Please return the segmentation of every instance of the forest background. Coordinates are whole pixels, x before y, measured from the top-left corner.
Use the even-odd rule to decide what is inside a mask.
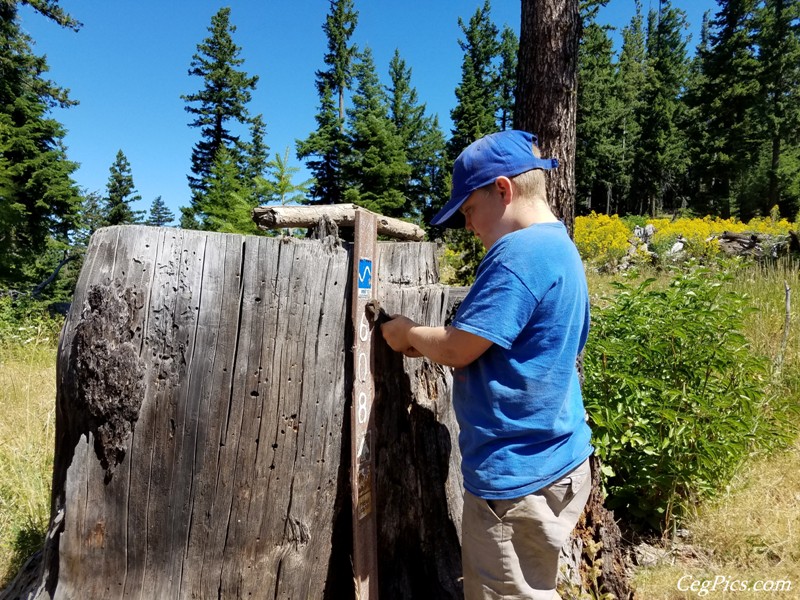
[[[387,64],[377,65],[369,42],[355,45],[360,12],[353,2],[332,2],[320,25],[326,48],[313,75],[316,98],[315,130],[297,131],[295,147],[269,149],[269,124],[282,122],[281,116],[256,112],[259,85],[276,85],[249,70],[237,38],[236,9],[223,8],[214,14],[206,31],[184,52],[193,87],[179,97],[195,145],[184,150],[189,162],[187,202],[178,208],[158,195],[144,199],[137,190],[136,175],[123,147],[110,162],[105,189],[82,188],[74,179],[79,166],[70,159],[64,128],[53,115],[76,101],[58,84],[48,80],[46,59],[37,55],[16,2],[3,2],[4,67],[1,106],[3,122],[0,223],[8,250],[0,259],[0,288],[28,291],[63,267],[47,293],[62,300],[68,298],[90,232],[105,224],[144,222],[213,230],[258,233],[248,214],[254,205],[265,203],[353,201],[381,213],[423,223],[448,195],[449,165],[463,147],[479,136],[512,126],[518,21],[498,22],[488,1],[457,20],[461,67],[446,127],[416,91],[411,68],[398,48]],[[702,18],[696,42],[690,39],[686,13],[667,1],[645,7],[636,1],[630,22],[615,31],[600,22],[621,0],[584,3],[579,79],[576,213],[630,214],[684,213],[748,219],[774,210],[793,219],[800,199],[800,164],[797,87],[800,58],[796,1],[721,0]],[[80,24],[55,2],[24,1],[25,20],[55,21],[70,35],[81,36]],[[457,235],[447,238],[472,263],[477,250]],[[507,18],[509,3],[500,3]]]

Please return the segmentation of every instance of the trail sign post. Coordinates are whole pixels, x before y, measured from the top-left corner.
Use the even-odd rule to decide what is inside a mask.
[[[351,413],[351,480],[353,515],[353,561],[356,596],[360,600],[378,600],[377,560],[377,536],[375,482],[375,431],[373,407],[374,391],[372,346],[373,322],[367,312],[367,303],[376,296],[376,256],[377,220],[376,215],[367,211],[356,210],[353,255],[352,313],[354,332],[354,362],[353,399]]]

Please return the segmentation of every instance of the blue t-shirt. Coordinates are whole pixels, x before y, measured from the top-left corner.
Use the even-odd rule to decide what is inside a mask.
[[[509,499],[524,496],[545,487],[581,464],[592,452],[575,360],[585,344],[589,326],[589,304],[586,280],[581,259],[562,222],[537,224],[503,236],[491,247],[478,268],[475,282],[459,309],[452,326],[492,341],[493,345],[473,363],[454,372],[453,404],[460,427],[459,439],[465,488],[474,495],[488,499]]]

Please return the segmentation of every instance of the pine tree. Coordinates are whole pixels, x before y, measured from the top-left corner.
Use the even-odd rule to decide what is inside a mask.
[[[250,142],[246,144],[246,151],[242,168],[246,180],[251,181],[263,175],[267,167],[269,151],[269,147],[265,144],[266,128],[262,115],[258,114],[251,120],[250,133]]]
[[[498,92],[497,115],[497,128],[502,131],[511,128],[514,123],[514,102],[516,102],[517,80],[517,57],[519,53],[519,40],[513,29],[506,25],[500,35],[500,65],[497,72],[497,88]]]
[[[634,162],[634,186],[641,213],[646,210],[652,215],[659,213],[665,204],[674,203],[676,186],[682,181],[687,165],[684,148],[685,140],[678,126],[682,119],[683,106],[680,95],[686,81],[688,64],[682,31],[686,26],[684,11],[673,8],[669,1],[664,1],[659,12],[651,11],[648,22],[647,54],[648,58],[648,77],[644,92],[640,121],[642,130],[639,145],[639,151]]]
[[[78,166],[67,159],[63,140],[65,132],[62,126],[47,115],[52,107],[72,105],[67,92],[45,78],[48,67],[44,58],[34,55],[31,49],[32,39],[22,31],[18,19],[16,2],[0,2],[0,247],[0,286],[13,286],[35,282],[39,274],[36,263],[48,248],[55,245],[60,251],[70,246],[69,236],[77,225],[81,199],[71,176]],[[56,6],[45,2],[37,2],[32,5],[37,11],[68,27],[77,28],[78,24]]]
[[[283,205],[304,203],[313,180],[307,180],[295,185],[293,181],[294,176],[301,168],[289,165],[289,148],[287,147],[283,156],[276,154],[274,158],[267,163],[267,175],[257,180],[260,187],[259,197],[263,198],[262,203]]]
[[[559,159],[559,167],[549,173],[546,179],[548,201],[556,216],[563,221],[571,236],[573,228],[575,205],[575,160],[577,108],[577,77],[581,19],[579,0],[522,0],[519,66],[514,127],[538,134],[543,155]],[[558,47],[558,51],[551,50],[554,44]]]
[[[499,47],[500,64],[497,75],[498,105],[497,125],[499,130],[511,129],[513,123],[513,114],[516,92],[516,82],[519,47],[519,40],[511,27],[505,26],[501,33]]]
[[[411,213],[403,192],[411,176],[411,169],[404,151],[404,141],[388,114],[388,100],[377,76],[371,50],[367,47],[361,54],[355,70],[357,84],[352,99],[353,106],[348,112],[347,140],[350,150],[347,161],[342,165],[347,186],[344,199],[386,216],[401,217]]]
[[[344,194],[341,164],[346,145],[340,119],[333,98],[333,90],[324,83],[320,93],[320,108],[316,116],[317,129],[304,140],[297,140],[297,157],[301,160],[305,159],[307,167],[315,177],[310,189],[313,204],[335,204],[341,202]]]
[[[133,209],[131,205],[142,199],[136,191],[129,162],[123,151],[119,150],[113,163],[109,170],[110,174],[106,189],[105,205],[105,225],[117,225],[139,223],[142,212]]]
[[[338,101],[339,121],[343,124],[345,119],[345,92],[350,86],[353,76],[353,62],[358,53],[358,47],[348,44],[358,22],[358,13],[354,8],[353,0],[330,0],[331,10],[323,26],[328,42],[328,51],[323,60],[329,69],[323,73],[327,84],[336,96]]]
[[[694,56],[690,62],[684,97],[686,107],[685,120],[682,126],[686,133],[688,154],[690,159],[683,193],[688,200],[687,207],[698,214],[711,214],[714,210],[713,201],[702,185],[704,166],[709,164],[710,158],[707,153],[710,149],[708,123],[705,117],[706,108],[703,104],[703,90],[707,84],[703,69],[703,57],[707,56],[709,41],[709,12],[703,15],[699,42]]]
[[[332,204],[341,202],[344,195],[343,181],[341,171],[344,158],[348,151],[344,136],[345,114],[345,93],[352,81],[353,60],[358,48],[349,42],[357,24],[358,12],[354,10],[352,0],[331,0],[331,7],[323,28],[327,38],[327,52],[323,58],[328,70],[321,70],[316,72],[316,85],[320,101],[320,107],[316,116],[317,129],[304,140],[297,140],[297,158],[305,161],[315,180],[311,188],[312,202],[319,204]]]
[[[457,41],[463,53],[461,69],[461,80],[455,91],[457,103],[450,114],[453,125],[447,147],[448,162],[452,164],[464,148],[480,137],[498,131],[498,115],[501,111],[501,98],[498,88],[497,64],[500,51],[497,26],[491,20],[491,8],[489,0],[485,0],[484,4],[477,9],[466,25],[461,18],[457,20],[465,39]],[[444,233],[445,239],[458,256],[456,277],[459,283],[469,284],[485,251],[475,236],[463,229],[448,230]],[[432,229],[433,235],[440,232],[436,229]]]
[[[781,214],[794,216],[800,206],[800,130],[800,0],[766,0],[758,9],[756,15],[757,30],[756,41],[759,47],[758,62],[761,101],[758,113],[764,140],[763,145],[764,162],[768,165],[766,171],[766,189],[760,190],[758,195],[764,199],[761,207],[764,214],[774,206],[778,205]]]
[[[84,191],[81,195],[81,201],[80,216],[75,229],[72,234],[72,239],[76,248],[83,252],[88,246],[92,234],[98,229],[106,225],[106,219],[105,200],[100,192],[88,192]]]
[[[389,100],[389,116],[403,142],[403,149],[411,169],[409,178],[399,190],[407,200],[408,215],[421,222],[425,222],[425,215],[430,212],[431,205],[440,205],[446,195],[446,184],[441,174],[442,170],[447,170],[446,159],[446,142],[435,117],[425,116],[425,104],[419,104],[417,92],[411,83],[411,71],[396,49],[390,64],[390,85],[387,89]]]
[[[742,205],[736,197],[736,190],[745,171],[750,168],[759,135],[754,117],[759,95],[758,68],[753,41],[753,15],[757,0],[719,0],[720,9],[712,20],[707,51],[699,55],[703,80],[699,103],[704,108],[702,116],[708,127],[707,148],[704,153],[708,162],[701,166],[701,186],[708,199],[708,206],[726,217],[735,209],[743,219],[754,215],[755,207]]]
[[[262,233],[252,220],[252,210],[257,204],[252,188],[241,179],[241,170],[236,157],[228,148],[223,146],[218,151],[210,172],[205,179],[204,184],[207,191],[198,202],[198,214],[203,216],[198,223],[199,229],[227,233],[256,234]]]
[[[612,133],[616,123],[619,110],[615,93],[615,69],[612,62],[613,52],[612,42],[606,30],[590,15],[584,26],[579,49],[578,82],[578,97],[576,163],[576,203],[582,204],[587,208],[608,212],[615,175],[620,167],[621,145]]]
[[[218,151],[225,146],[239,169],[240,177],[245,178],[248,170],[258,166],[259,162],[266,159],[263,143],[263,121],[260,116],[252,120],[247,107],[258,80],[258,76],[250,76],[240,68],[245,61],[240,56],[241,48],[232,41],[236,27],[230,23],[230,7],[223,7],[212,17],[209,29],[210,36],[198,45],[190,65],[189,75],[203,78],[203,88],[198,92],[180,97],[186,102],[185,110],[195,117],[189,125],[200,129],[201,140],[195,144],[192,153],[192,175],[187,176],[193,193],[191,206],[182,210],[186,224],[190,224],[197,209],[197,205],[207,191],[206,183]],[[260,146],[257,152],[233,130],[237,127],[253,128],[256,137],[252,144]],[[204,217],[200,215],[198,220],[203,221]]]
[[[454,160],[466,146],[483,136],[497,131],[496,115],[499,102],[495,61],[499,53],[498,30],[491,19],[489,0],[486,0],[470,19],[467,26],[460,17],[458,23],[466,39],[457,42],[464,54],[461,70],[461,81],[455,90],[457,105],[451,112],[451,119],[453,123],[452,135],[448,143],[449,159]]]
[[[148,217],[145,223],[151,226],[162,227],[170,224],[174,221],[175,217],[174,213],[166,206],[161,196],[157,196],[153,201],[150,208]]]
[[[619,166],[617,172],[617,212],[624,214],[636,211],[630,197],[634,158],[641,134],[640,118],[643,114],[643,93],[647,79],[647,63],[644,26],[640,0],[635,1],[635,13],[622,33],[622,47],[617,67],[614,96],[619,110],[612,132],[613,137],[619,144]]]

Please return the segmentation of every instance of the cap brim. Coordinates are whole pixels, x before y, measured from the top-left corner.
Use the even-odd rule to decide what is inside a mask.
[[[470,195],[468,194],[461,198],[451,198],[445,205],[430,221],[431,225],[439,226],[447,228],[461,228],[465,226],[465,220],[463,214],[458,210]]]

